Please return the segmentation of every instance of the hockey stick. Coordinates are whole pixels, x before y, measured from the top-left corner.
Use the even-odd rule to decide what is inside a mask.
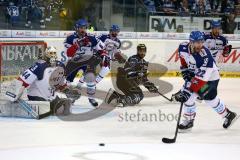
[[[157,93],[166,99],[171,102],[174,100],[170,99],[158,91],[157,92]]]
[[[232,47],[232,49],[240,49],[240,47]]]
[[[175,132],[175,134],[174,138],[170,139],[172,138],[162,138],[162,142],[165,143],[175,143],[177,138],[178,131],[178,127],[180,123],[181,115],[182,113],[183,103],[181,103],[180,110],[179,109],[179,114],[177,124]]]
[[[223,48],[212,48],[209,50],[223,50]],[[240,47],[233,47],[230,49],[240,49]]]

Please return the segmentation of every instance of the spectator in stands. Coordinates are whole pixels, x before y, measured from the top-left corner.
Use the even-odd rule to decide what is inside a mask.
[[[223,26],[222,30],[223,28],[223,33],[226,34],[234,34],[234,30],[235,30],[237,26],[237,22],[235,22],[236,15],[233,13],[228,14],[230,15],[225,15],[222,19],[223,23],[222,27]]]
[[[189,16],[190,15],[189,10],[188,0],[182,0],[182,1],[179,8],[179,15],[182,16]]]
[[[105,24],[105,22],[101,19],[99,19],[97,23],[97,30],[100,31],[107,31]]]
[[[196,3],[196,0],[188,0],[189,8],[192,13],[192,10]]]
[[[43,26],[42,22],[43,16],[42,10],[35,4],[31,6],[28,6],[27,11],[27,24],[26,22],[25,27],[36,28],[38,29],[38,27],[39,29],[42,24]]]
[[[236,16],[240,16],[240,0],[238,0],[235,4],[235,11],[234,11],[236,15]]]
[[[193,11],[194,11],[196,16],[205,16],[206,14],[209,10],[207,3],[207,0],[196,0],[196,2],[194,6],[193,7]]]
[[[15,2],[9,2],[9,4],[6,9],[6,18],[7,22],[11,24],[13,26],[15,26],[19,21],[20,14],[19,13],[19,7],[18,7],[13,3]]]
[[[221,4],[220,6],[222,0],[211,0],[209,1],[211,9],[211,10],[215,12],[220,12],[220,8]]]
[[[94,32],[96,29],[97,28],[93,26],[91,21],[89,20],[88,19],[88,24],[87,31],[90,32]]]
[[[144,0],[144,4],[145,4],[149,12],[156,12],[155,4],[154,0]]]
[[[160,2],[162,11],[166,13],[164,14],[171,14],[177,11],[174,9],[176,9],[175,2],[177,0],[163,0]]]
[[[235,3],[234,0],[223,0],[221,6],[221,13],[226,13],[224,14],[229,13],[230,13],[234,11],[234,7]]]

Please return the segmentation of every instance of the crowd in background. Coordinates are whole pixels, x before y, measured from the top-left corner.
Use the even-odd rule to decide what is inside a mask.
[[[93,0],[89,0],[85,1],[83,0],[72,1],[66,0],[0,0],[0,28],[5,29],[35,29],[39,30],[43,29],[52,30],[71,30],[75,21],[80,18],[84,18],[88,20],[90,31],[97,31],[95,30],[103,31],[107,30],[105,23],[101,16],[102,4],[102,0],[97,1]],[[240,0],[137,0],[146,8],[146,12],[153,13],[154,15],[175,16],[186,16],[203,17],[207,16],[212,17],[221,17],[222,19],[224,33],[232,33],[233,28],[236,28],[235,18],[240,15]],[[124,0],[125,3],[134,6],[130,1]],[[118,4],[122,4],[123,0],[117,0]],[[119,12],[123,12],[119,6],[112,9],[119,8]],[[128,14],[124,14],[126,18]],[[232,27],[228,27],[230,23]]]
[[[208,16],[206,15],[212,16],[212,14],[220,14],[218,15],[233,13],[237,15],[240,15],[240,0],[143,0],[144,3],[148,9],[149,12],[159,12],[165,15],[171,15],[190,16],[188,15],[192,14],[195,16]]]
[[[148,10],[148,12],[159,15],[170,16],[180,16],[185,17],[189,16],[200,17],[220,17],[222,20],[222,27],[223,33],[228,34],[233,34],[237,26],[237,22],[235,22],[235,18],[239,16],[240,16],[240,0],[143,0],[143,2]]]
[[[0,0],[0,28],[11,29],[35,29],[42,30],[40,29],[57,30],[71,30],[74,22],[80,18],[84,18],[88,20],[89,26],[89,30],[97,30],[97,26],[101,30],[106,30],[105,24],[104,24],[103,20],[99,18],[96,21],[95,5],[97,3],[92,3],[91,0],[88,0],[88,3],[81,1],[53,0]]]
[[[1,23],[9,26],[0,26],[0,27],[15,28],[30,28],[45,29],[46,27],[47,22],[50,22],[55,14],[59,14],[62,10],[63,8],[63,4],[62,0],[0,0],[0,17],[2,21],[7,23]]]

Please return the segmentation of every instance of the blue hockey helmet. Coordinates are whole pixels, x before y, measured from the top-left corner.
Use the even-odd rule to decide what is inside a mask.
[[[219,20],[212,20],[211,23],[211,28],[221,28],[221,21]]]
[[[190,34],[189,38],[190,42],[203,41],[204,41],[204,36],[202,32],[198,31],[192,31]]]
[[[79,29],[81,27],[85,27],[83,26],[87,27],[88,24],[86,20],[84,19],[80,19],[76,21],[74,26],[75,30]]]
[[[116,32],[120,32],[120,29],[118,25],[114,24],[110,27],[110,33],[111,31]]]

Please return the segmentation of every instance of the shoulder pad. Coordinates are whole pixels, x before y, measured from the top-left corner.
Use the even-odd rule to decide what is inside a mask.
[[[29,68],[30,71],[37,76],[38,80],[41,80],[43,78],[44,72],[47,67],[49,67],[49,64],[45,61],[40,61],[36,62],[33,66]]]
[[[180,44],[178,49],[179,51],[180,53],[180,51],[185,52],[189,51],[188,50],[189,43],[188,42],[184,42]]]

